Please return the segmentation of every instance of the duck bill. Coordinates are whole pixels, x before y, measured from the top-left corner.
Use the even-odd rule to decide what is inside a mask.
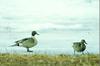
[[[38,32],[37,35],[39,35]]]
[[[88,44],[86,42],[85,40],[85,44]]]

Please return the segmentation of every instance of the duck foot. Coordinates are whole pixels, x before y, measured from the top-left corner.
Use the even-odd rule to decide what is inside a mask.
[[[32,51],[26,51],[29,52],[34,52]]]
[[[82,52],[82,55],[84,55],[84,52]]]
[[[34,52],[28,49],[30,48],[27,48],[27,52]]]

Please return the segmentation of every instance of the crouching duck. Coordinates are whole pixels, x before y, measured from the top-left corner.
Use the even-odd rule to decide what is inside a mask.
[[[75,51],[80,52],[82,52],[83,55],[83,52],[86,48],[86,44],[87,44],[85,40],[83,39],[82,38],[81,42],[74,42],[72,48],[73,46],[74,52],[75,55]]]
[[[11,46],[21,46],[26,48],[27,50],[27,52],[32,52],[32,51],[28,49],[31,48],[35,46],[36,44],[37,46],[37,42],[38,43],[36,38],[35,37],[36,34],[39,35],[36,31],[32,31],[32,37],[26,38],[25,38],[14,42],[17,43]]]

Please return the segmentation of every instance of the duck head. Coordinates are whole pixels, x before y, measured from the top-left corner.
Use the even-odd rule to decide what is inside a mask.
[[[81,42],[87,44],[85,40],[83,39],[82,38]]]
[[[39,35],[36,31],[32,31],[32,36]]]

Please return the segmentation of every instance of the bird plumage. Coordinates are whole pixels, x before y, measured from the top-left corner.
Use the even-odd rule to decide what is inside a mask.
[[[32,38],[28,38],[22,42],[23,46],[23,47],[30,48],[36,45],[37,45],[37,39],[34,37],[30,37]]]
[[[73,47],[75,51],[80,52],[84,51],[86,48],[85,44],[84,44],[80,42],[75,42],[74,44],[73,42]]]
[[[38,42],[36,38],[35,39],[35,35],[38,33],[35,31],[32,32],[32,37],[26,38],[16,41],[14,42],[17,43],[11,46],[19,46],[27,48],[27,51],[30,52],[29,48],[34,47],[36,45],[37,45]]]
[[[81,42],[74,42],[72,48],[73,46],[74,51],[74,55],[76,50],[78,52],[82,52],[86,49],[86,45],[84,44],[88,44],[84,41],[86,40],[81,40]]]

